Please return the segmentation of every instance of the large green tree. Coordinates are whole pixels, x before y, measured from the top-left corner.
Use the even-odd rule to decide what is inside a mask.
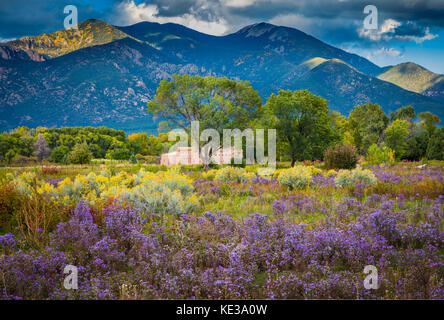
[[[404,106],[394,112],[390,113],[390,121],[392,122],[396,120],[405,120],[411,122],[416,118],[416,114],[413,107],[411,106]]]
[[[88,147],[88,145],[84,142],[85,143],[77,144],[75,145],[72,150],[69,154],[68,157],[68,161],[73,164],[86,164],[90,163],[93,155],[92,154]]]
[[[321,159],[325,150],[335,137],[333,127],[333,118],[329,113],[326,100],[318,96],[313,95],[308,90],[294,91],[283,91],[278,92],[278,95],[272,94],[269,98],[265,106],[265,114],[272,118],[268,122],[271,127],[276,129],[278,142],[289,156],[293,167],[297,160],[312,159]]]
[[[189,133],[191,121],[200,121],[199,125],[201,130],[209,128],[215,129],[220,132],[224,129],[238,128],[241,129],[248,127],[251,121],[255,119],[260,111],[262,103],[257,91],[252,88],[249,82],[245,81],[235,81],[224,78],[192,76],[186,74],[184,75],[175,75],[169,80],[163,80],[161,81],[154,97],[148,104],[148,111],[164,120],[162,128],[169,129],[181,128]]]
[[[349,128],[355,145],[362,153],[366,153],[370,145],[378,143],[379,139],[386,128],[389,121],[387,116],[379,105],[371,103],[368,103],[363,105],[357,106],[350,112],[348,119]]]
[[[427,111],[422,113],[418,114],[418,118],[420,118],[420,122],[427,132],[429,133],[430,137],[433,135],[436,129],[436,124],[440,123],[441,121],[439,117]]]
[[[408,145],[406,141],[409,135],[409,130],[410,124],[407,120],[402,120],[396,119],[385,131],[385,142],[389,148],[395,151],[395,155],[398,160],[403,156],[406,151]]]
[[[441,127],[434,130],[434,133],[430,139],[427,149],[427,158],[430,159],[440,160],[444,160],[444,128]]]

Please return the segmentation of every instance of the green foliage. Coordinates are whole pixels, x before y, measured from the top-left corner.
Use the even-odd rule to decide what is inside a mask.
[[[106,154],[106,159],[121,160],[128,160],[130,156],[130,152],[129,149],[124,146],[120,145],[118,145],[113,148],[109,150]]]
[[[429,159],[440,160],[444,160],[444,128],[440,128],[435,131],[435,132],[431,138],[428,145],[427,150],[427,158]]]
[[[379,105],[371,103],[367,103],[367,104],[355,107],[350,113],[348,119],[348,123],[352,137],[355,145],[361,153],[366,153],[369,147],[373,144],[378,143],[379,140],[387,125],[389,120],[387,116]]]
[[[401,120],[397,119],[385,130],[385,142],[388,147],[395,151],[395,155],[398,160],[403,156],[407,148],[407,144],[406,140],[409,134],[408,130],[410,126],[409,122],[405,120]]]
[[[16,157],[16,154],[14,150],[10,150],[6,153],[5,158],[8,164],[11,164],[12,160]]]
[[[324,155],[324,159],[327,169],[352,169],[356,167],[359,158],[356,147],[347,144],[343,145],[332,146],[327,149]]]
[[[73,149],[69,154],[68,157],[68,161],[73,164],[87,164],[91,162],[92,156],[93,156],[86,143],[81,143],[83,144],[76,144]]]
[[[393,150],[386,146],[379,148],[378,145],[374,144],[372,145],[371,145],[368,151],[368,154],[366,158],[367,163],[373,165],[378,165],[383,164],[390,165],[394,164],[395,160],[395,156]]]
[[[289,155],[293,166],[297,160],[312,159],[310,160],[321,159],[325,150],[334,139],[334,133],[332,123],[332,119],[329,113],[326,100],[312,94],[306,90],[300,91],[280,91],[278,95],[272,94],[265,105],[265,110],[264,114],[269,127],[277,129],[278,142],[283,150]]]
[[[145,133],[135,133],[133,134],[128,136],[128,137],[130,144],[131,150],[136,154],[149,155],[148,151],[149,139],[147,134]]]
[[[441,121],[438,116],[433,114],[429,112],[424,112],[419,114],[418,115],[418,119],[419,117],[421,119],[421,123],[429,134],[431,137],[436,129],[436,124],[440,123]]]
[[[20,208],[23,202],[23,198],[18,191],[14,188],[12,184],[7,184],[0,187],[0,233],[12,231],[13,219],[14,215]]]
[[[189,201],[189,197],[178,189],[172,186],[169,186],[163,183],[155,182],[152,182],[137,186],[133,189],[124,191],[121,196],[122,201],[125,201],[132,204],[134,207],[139,209],[143,212],[150,213],[154,213],[162,215],[168,213],[178,215],[188,213],[196,207],[196,203],[192,201]]]
[[[57,150],[51,160],[57,162],[64,161],[60,151],[72,150],[76,144],[86,143],[92,153],[94,158],[104,158],[109,151],[115,149],[120,149],[109,153],[119,159],[123,158],[128,159],[131,152],[135,153],[133,150],[130,142],[124,131],[101,127],[97,128],[87,127],[44,128],[32,129],[24,127],[20,127],[9,133],[0,134],[0,160],[6,160],[5,156],[8,151],[12,150],[19,156],[28,158],[33,155],[35,146],[39,145],[39,154],[42,152],[43,159],[49,156],[48,149],[44,148],[44,143],[42,139],[37,143],[39,134],[44,138],[49,149],[53,150],[59,147],[64,147]],[[36,152],[35,157],[39,156]]]
[[[34,145],[35,141],[34,137],[30,136],[26,134],[27,135],[22,135],[20,138],[20,155],[27,156],[25,157],[30,157],[33,155],[34,151]]]
[[[50,156],[51,160],[57,163],[62,163],[67,162],[67,155],[69,154],[70,150],[68,147],[64,146],[59,146],[55,148],[54,148],[51,153]]]
[[[129,158],[131,164],[137,164],[138,162],[138,161],[135,155],[133,154],[131,154],[130,159]]]
[[[268,128],[277,130],[277,159],[281,161],[291,161],[292,167],[297,161],[322,159],[328,146],[341,145],[354,145],[360,154],[367,154],[370,146],[374,144],[384,144],[394,151],[397,159],[419,160],[425,157],[441,157],[439,151],[440,143],[439,137],[433,137],[440,119],[429,112],[420,113],[418,117],[420,121],[414,122],[415,112],[412,106],[405,106],[390,114],[391,124],[387,127],[389,119],[380,106],[370,103],[355,107],[347,118],[336,112],[329,112],[326,100],[305,91],[280,91],[278,95],[272,94],[264,106],[261,106],[261,99],[248,82],[230,80],[226,78],[204,77],[185,75],[175,75],[170,81],[164,80],[160,84],[155,97],[148,105],[149,111],[165,119],[166,128],[182,128],[188,131],[191,120],[199,120],[201,131],[208,128],[215,128],[220,134],[225,129]],[[51,160],[58,163],[66,161],[68,150],[73,150],[73,146],[85,143],[95,159],[130,160],[134,163],[134,154],[137,161],[147,163],[158,163],[160,155],[168,151],[175,141],[168,141],[168,134],[162,132],[158,136],[136,133],[127,137],[124,131],[101,127],[97,128],[87,127],[48,128],[30,129],[26,127],[20,127],[10,132],[0,134],[0,161],[11,163],[24,164],[36,162],[34,156],[40,161],[50,156]],[[391,163],[390,156],[375,155],[375,148],[370,156],[371,161],[377,163]],[[335,164],[338,168],[353,166],[353,159],[344,158],[341,164],[337,154]],[[265,147],[269,143],[265,136]],[[244,158],[240,166],[245,166]],[[246,155],[245,144],[242,149]]]
[[[251,86],[249,82],[243,81],[234,81],[227,78],[205,77],[186,75],[175,75],[169,80],[162,80],[157,89],[155,97],[148,103],[148,111],[165,119],[164,127],[169,129],[180,128],[189,131],[191,122],[196,120],[200,121],[200,130],[210,128],[214,129],[222,133],[222,129],[237,128],[242,129],[247,127],[251,120],[255,118],[260,112],[262,101],[257,92]]]
[[[416,118],[416,114],[413,107],[411,106],[405,106],[401,108],[390,114],[390,121],[392,122],[396,120],[405,120],[411,122]]]

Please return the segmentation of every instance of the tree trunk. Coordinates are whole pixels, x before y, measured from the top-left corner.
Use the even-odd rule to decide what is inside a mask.
[[[294,167],[296,160],[294,155],[292,153],[291,158],[291,167]]]

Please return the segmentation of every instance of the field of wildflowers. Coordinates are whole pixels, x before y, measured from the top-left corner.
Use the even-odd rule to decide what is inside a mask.
[[[273,176],[263,177],[256,175],[257,167],[222,167],[205,171],[199,167],[179,167],[167,169],[159,166],[95,166],[84,168],[28,168],[3,170],[0,175],[0,299],[322,299],[444,299],[444,165],[438,163],[419,169],[415,163],[401,163],[390,167],[370,167],[351,170],[324,170],[321,166],[305,165],[278,169]],[[379,289],[364,288],[365,265],[373,265],[378,269]],[[64,286],[66,264],[78,267],[78,290],[68,290]]]

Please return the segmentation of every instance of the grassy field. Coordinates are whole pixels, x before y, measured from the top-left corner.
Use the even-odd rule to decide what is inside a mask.
[[[421,163],[402,163],[389,167],[373,167],[336,171],[323,169],[322,164],[299,164],[291,169],[288,163],[280,164],[273,176],[263,177],[257,175],[257,166],[237,167],[216,167],[206,170],[199,166],[162,167],[157,165],[144,165],[95,161],[93,165],[75,166],[4,167],[0,170],[0,299],[247,299],[255,298],[274,299],[444,299],[444,162],[429,162],[425,168],[417,168]],[[64,267],[71,264],[78,268],[78,290],[64,288]],[[378,288],[366,289],[364,267],[374,265],[378,271]]]

